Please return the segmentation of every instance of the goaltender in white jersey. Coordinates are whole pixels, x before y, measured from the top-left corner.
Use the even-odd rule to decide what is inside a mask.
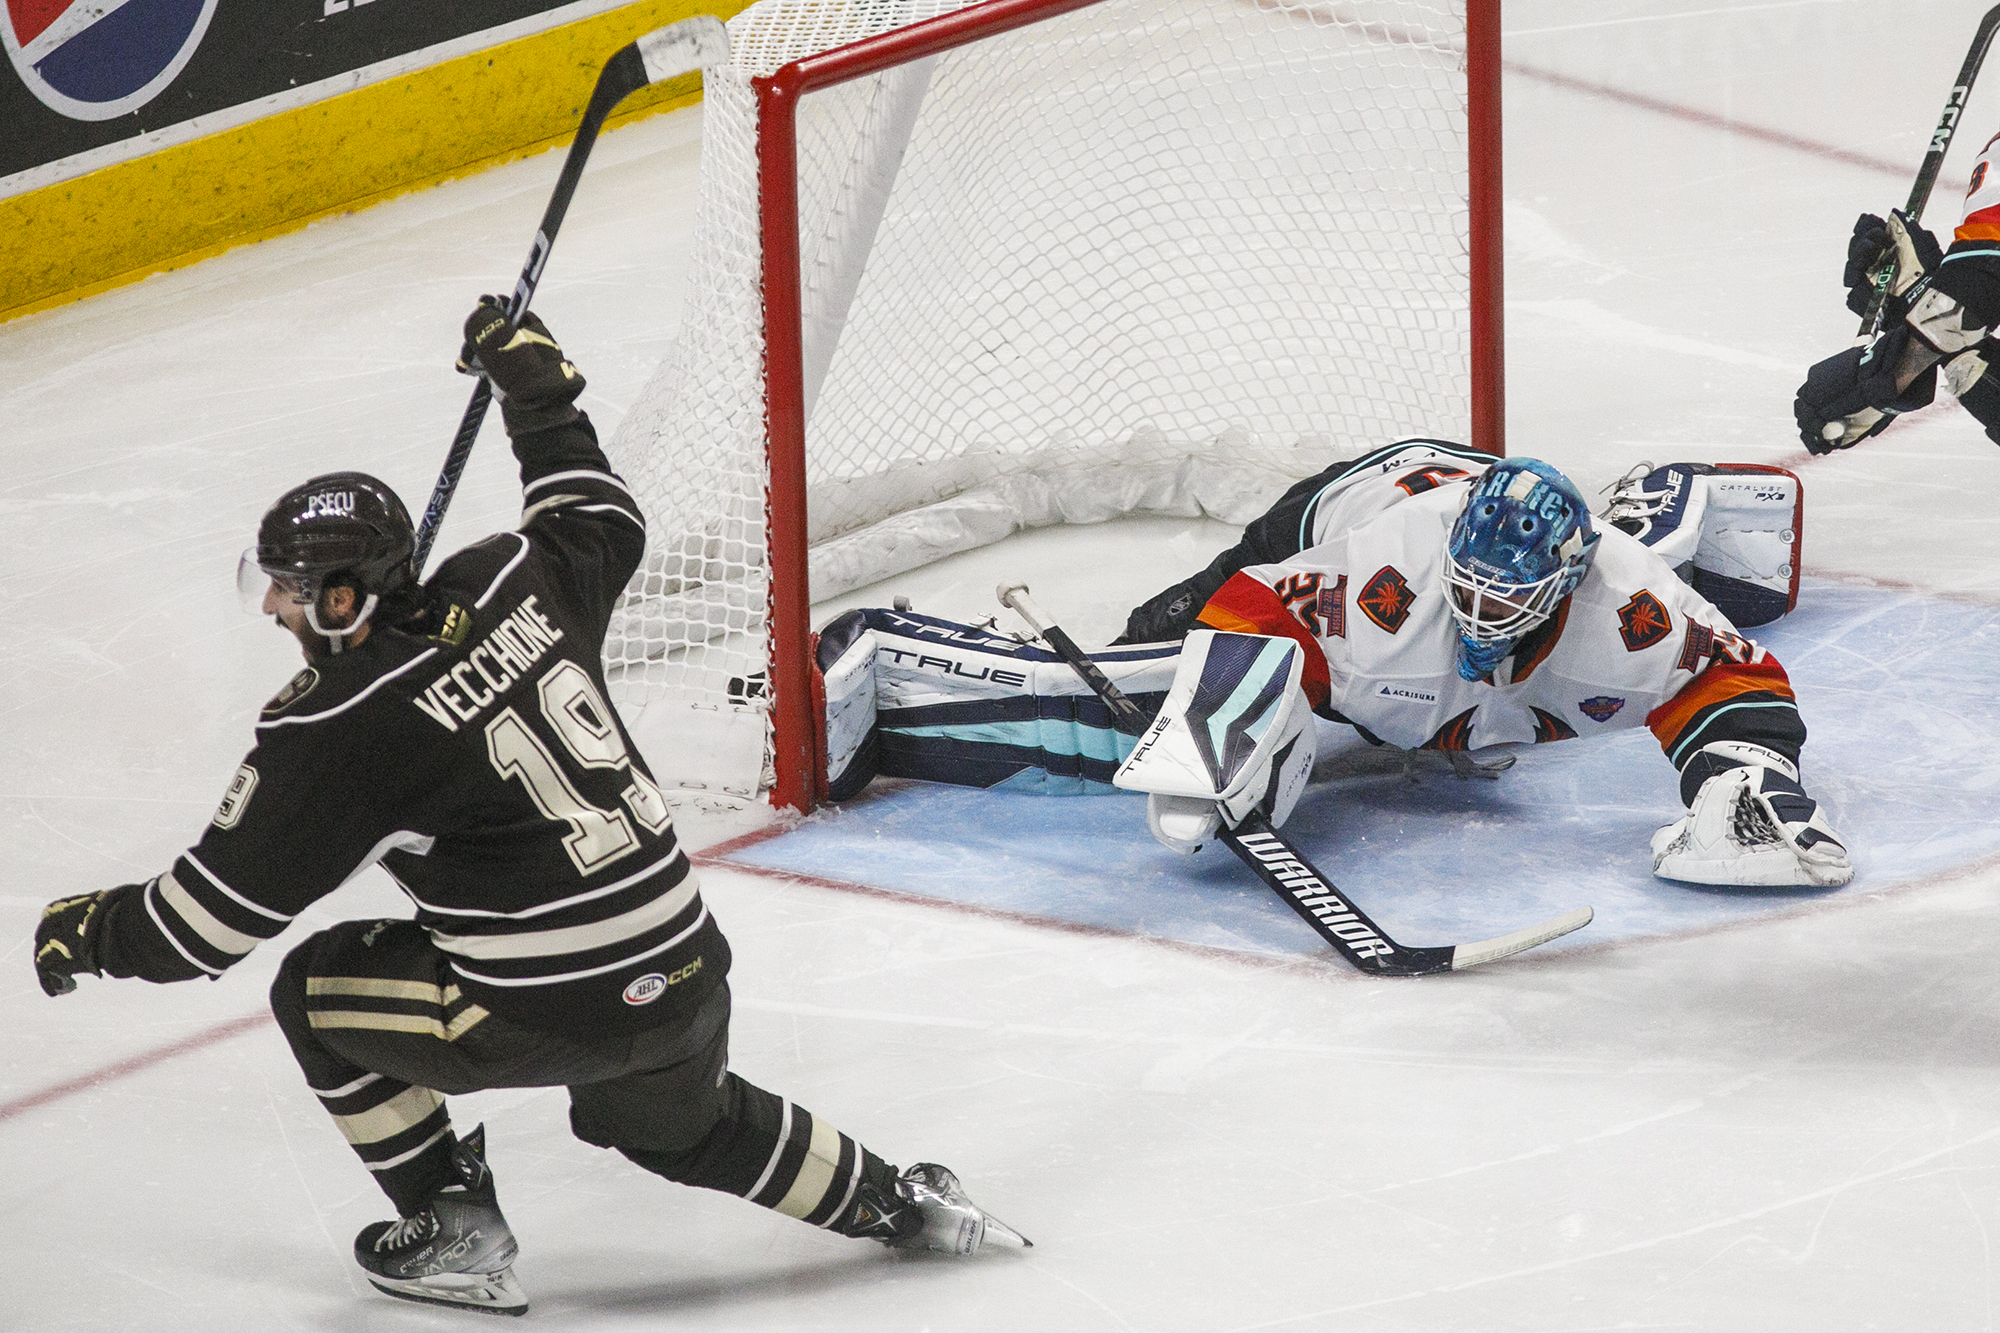
[[[1531,459],[1498,459],[1449,442],[1410,439],[1332,468],[1296,486],[1207,569],[1137,607],[1119,644],[1096,655],[1106,672],[1150,711],[1166,705],[1174,674],[1201,673],[1210,640],[1183,654],[1179,641],[1193,631],[1286,638],[1305,647],[1296,720],[1272,722],[1267,745],[1310,732],[1304,710],[1352,725],[1369,739],[1409,750],[1471,751],[1504,744],[1553,742],[1646,725],[1679,771],[1689,814],[1654,837],[1654,870],[1665,878],[1724,884],[1842,884],[1853,876],[1845,850],[1798,779],[1805,729],[1784,667],[1681,576],[1657,543],[1696,535],[1674,532],[1705,470],[1682,465],[1628,481],[1613,512],[1641,516],[1618,526],[1593,521],[1575,487],[1555,469]],[[1064,664],[1037,648],[909,612],[863,611],[834,622],[821,637],[829,707],[829,775],[836,800],[878,773],[984,785],[1106,781],[1131,747]],[[1129,764],[1118,785],[1160,792]],[[1282,821],[1296,787],[1265,813]],[[1172,846],[1178,841],[1157,816],[1153,830]]]

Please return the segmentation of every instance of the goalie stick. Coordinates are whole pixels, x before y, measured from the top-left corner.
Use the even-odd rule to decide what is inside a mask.
[[[1995,35],[2000,29],[2000,5],[1993,7],[1981,20],[1962,66],[1956,78],[1903,211],[1911,226],[1918,226],[1971,91]],[[1893,241],[1879,254],[1870,269],[1873,291],[1858,330],[1857,345],[1866,345],[1879,333],[1888,294],[1897,273],[1896,251]]]
[[[1381,976],[1418,976],[1465,969],[1512,955],[1580,929],[1593,919],[1593,909],[1585,906],[1508,935],[1460,945],[1413,947],[1395,941],[1341,893],[1261,813],[1252,813],[1233,829],[1223,826],[1217,835],[1229,849],[1351,965],[1364,972]],[[1135,736],[1145,733],[1150,720],[1033,601],[1025,584],[1011,582],[995,589],[1001,603],[1017,612],[1106,703],[1119,730]]]
[[[607,118],[622,99],[652,84],[727,62],[730,51],[728,32],[720,20],[711,15],[700,15],[649,32],[620,49],[607,61],[596,82],[507,308],[510,323],[517,323],[529,305],[588,158]],[[483,374],[477,382],[419,526],[412,562],[420,575],[463,472],[491,401],[491,385]]]

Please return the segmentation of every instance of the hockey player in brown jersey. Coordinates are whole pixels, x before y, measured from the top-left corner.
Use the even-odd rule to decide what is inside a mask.
[[[300,640],[308,665],[261,711],[256,740],[202,838],[156,878],[51,903],[35,936],[35,969],[48,995],[73,991],[78,973],[167,982],[218,975],[363,868],[380,863],[415,904],[415,919],[351,921],[309,937],[288,955],[272,988],[272,1006],[311,1087],[398,1212],[356,1237],[356,1259],[376,1287],[405,1298],[518,1315],[528,1304],[510,1269],[517,1245],[498,1207],[481,1131],[455,1136],[444,1098],[494,1087],[568,1086],[573,1132],[673,1181],[725,1191],[843,1235],[960,1253],[1027,1242],[969,1201],[949,1170],[925,1163],[903,1173],[809,1112],[727,1071],[730,947],[706,905],[661,793],[606,695],[600,652],[611,610],[644,552],[645,521],[574,402],[585,382],[533,315],[514,326],[491,297],[468,318],[460,368],[491,379],[522,471],[523,524],[457,552],[419,584],[409,515],[388,486],[361,473],[331,473],[287,492],[266,515],[239,579],[254,602]]]

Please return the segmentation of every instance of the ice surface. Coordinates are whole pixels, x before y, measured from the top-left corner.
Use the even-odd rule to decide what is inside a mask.
[[[1344,741],[1299,819],[1333,875],[1419,943],[1594,900],[1601,922],[1574,939],[1459,977],[1377,982],[1328,963],[1218,852],[1160,862],[1125,802],[898,791],[821,822],[882,831],[858,871],[820,825],[733,856],[815,847],[797,866],[900,891],[883,897],[719,866],[705,888],[737,951],[734,1065],[900,1160],[941,1159],[1038,1248],[966,1264],[891,1256],[718,1196],[673,1187],[569,1136],[561,1092],[483,1093],[455,1104],[462,1124],[485,1118],[537,1325],[563,1329],[1880,1329],[1993,1327],[2000,1200],[2000,1091],[1991,1036],[2000,898],[1994,810],[2000,453],[1948,402],[1847,454],[1808,462],[1792,436],[1788,400],[1805,367],[1852,335],[1835,283],[1853,213],[1901,203],[1909,176],[1726,128],[1731,121],[1913,169],[1981,6],[1877,0],[1509,0],[1510,443],[1600,487],[1639,458],[1786,462],[1807,483],[1806,604],[1765,635],[1798,677],[1813,737],[1807,763],[1864,869],[1852,890],[1777,899],[1676,891],[1639,873],[1642,837],[1673,809],[1669,774],[1645,735],[1533,751],[1500,783],[1462,784],[1427,768],[1416,785]],[[248,740],[253,711],[295,668],[289,641],[235,609],[228,577],[261,507],[304,474],[353,465],[424,495],[468,389],[447,367],[472,297],[510,282],[559,164],[551,154],[0,328],[0,795],[5,1045],[0,1091],[0,1329],[323,1329],[462,1327],[468,1316],[396,1305],[363,1289],[345,1251],[384,1205],[265,1024],[64,1096],[59,1085],[256,1014],[283,951],[332,920],[407,909],[377,876],[347,887],[214,985],[94,984],[51,1004],[29,976],[27,934],[47,898],[155,874],[206,820]],[[679,113],[606,136],[536,303],[592,379],[586,407],[608,427],[662,353],[675,323],[699,115]],[[1228,540],[1214,525],[1149,521],[1024,537],[897,581],[927,611],[987,615],[996,565],[1021,577],[1084,639],[1112,633],[1128,605]],[[442,539],[447,549],[515,519],[517,492],[497,431],[482,443]],[[1109,927],[1083,934],[909,900],[967,897],[1001,856],[977,902]],[[1974,99],[1949,180],[2000,122],[1992,80]],[[1136,928],[1218,947],[1197,953],[1118,933]],[[1150,865],[1151,888],[1127,898],[1105,885]],[[743,828],[685,811],[703,841]],[[1941,186],[1929,221],[1949,228],[1954,192]],[[953,839],[910,837],[962,811]]]

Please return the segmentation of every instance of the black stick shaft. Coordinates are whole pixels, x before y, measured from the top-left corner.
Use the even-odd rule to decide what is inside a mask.
[[[2000,5],[1994,6],[1982,19],[1952,88],[1903,211],[1912,226],[1919,225],[1962,114],[1996,32],[2000,30]],[[1873,291],[1860,325],[1859,334],[1871,340],[1879,331],[1888,295],[1896,275],[1895,248],[1891,244],[1878,256],[1872,269]]]
[[[600,74],[508,305],[509,322],[518,322],[531,301],[590,154],[608,116],[623,98],[649,83],[645,64],[636,45],[627,45],[610,59]],[[482,375],[476,384],[422,518],[416,541],[413,566],[421,573],[464,470],[492,398],[490,382]]]
[[[1152,722],[1150,716],[1116,686],[1087,654],[1059,627],[1051,625],[1042,629],[1043,636],[1050,645],[1087,683],[1106,705],[1118,730],[1128,735],[1142,736]]]

